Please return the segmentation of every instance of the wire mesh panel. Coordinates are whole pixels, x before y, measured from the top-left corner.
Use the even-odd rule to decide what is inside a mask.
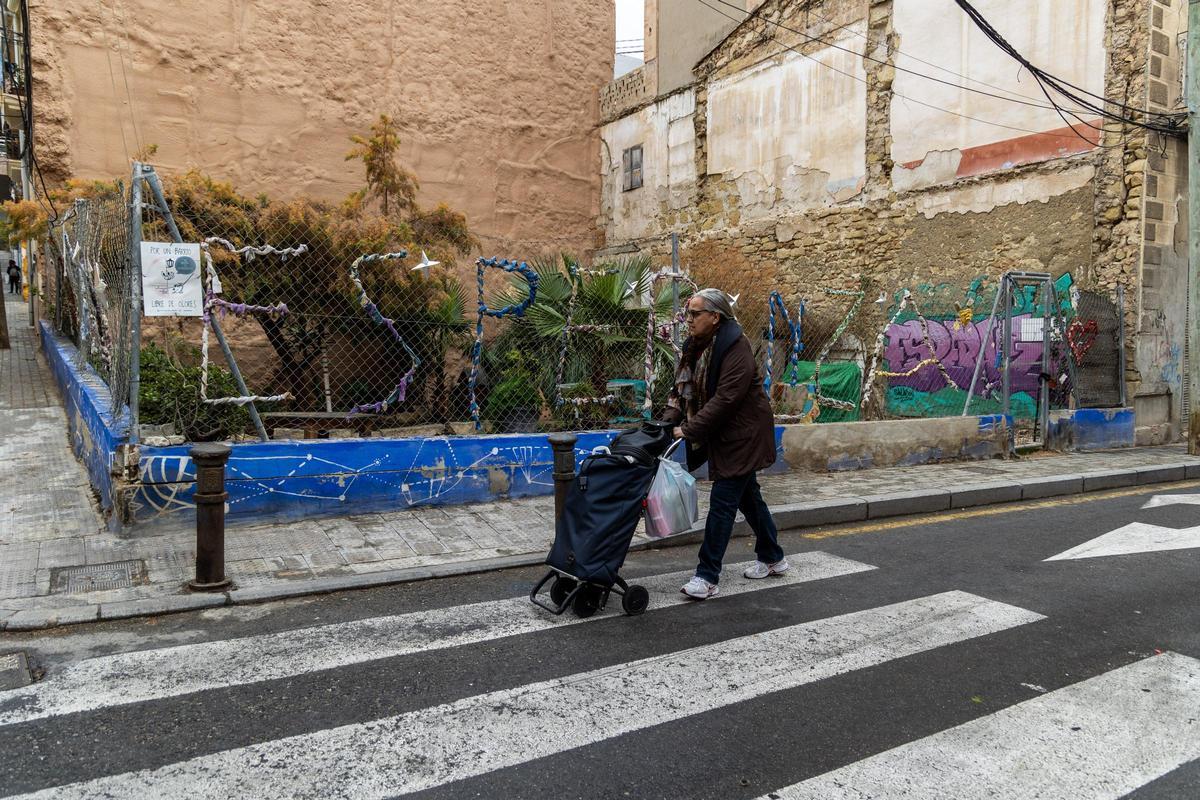
[[[1010,412],[1017,420],[1036,420],[1042,387],[1048,388],[1051,409],[1068,407],[1077,392],[1079,405],[1116,406],[1120,396],[1119,312],[1109,298],[1072,288],[1070,274],[1057,278],[1052,302],[1044,284],[1022,285],[997,302],[1001,281],[981,278],[964,285],[885,286],[855,276],[840,285],[806,284],[741,263],[738,251],[706,250],[703,243],[681,254],[682,274],[660,270],[646,257],[615,258],[586,266],[564,255],[535,261],[466,259],[472,240],[447,238],[455,219],[443,208],[397,222],[345,204],[249,199],[194,172],[168,180],[165,199],[183,240],[204,243],[212,262],[204,277],[204,318],[142,318],[134,302],[128,193],[116,186],[79,200],[46,240],[48,286],[57,323],[110,385],[117,413],[128,398],[133,322],[141,320],[141,423],[171,426],[188,441],[252,435],[250,398],[274,438],[368,435],[396,436],[602,428],[629,424],[663,408],[686,330],[680,312],[695,288],[711,286],[727,292],[756,356],[778,421],[802,423]],[[141,228],[144,241],[170,241],[174,235],[159,208],[145,208]],[[1011,329],[1008,395],[1003,396],[1005,330]]]
[[[129,250],[128,202],[119,184],[78,200],[49,231],[44,247],[52,266],[46,273],[53,308],[49,315],[61,332],[71,338],[79,348],[80,356],[95,368],[112,391],[112,414],[119,415],[128,401],[133,316],[131,304],[132,271]]]
[[[1121,315],[1115,303],[1106,294],[1090,291],[1080,291],[1074,315],[1067,328],[1066,338],[1076,363],[1077,399],[1079,406],[1085,408],[1109,408],[1119,406],[1121,401],[1121,383],[1119,332]]]

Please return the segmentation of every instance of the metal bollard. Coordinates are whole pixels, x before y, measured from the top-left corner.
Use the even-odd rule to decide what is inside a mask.
[[[196,489],[195,493],[197,549],[195,579],[188,582],[188,588],[195,591],[215,591],[227,588],[231,584],[224,572],[224,527],[226,494],[225,487],[225,467],[231,452],[230,446],[222,443],[201,443],[190,448],[190,455],[196,468]]]
[[[568,491],[570,484],[575,478],[575,469],[574,446],[578,437],[572,433],[551,433],[548,438],[553,451],[553,476],[555,488],[555,519],[556,523],[560,520],[566,501]]]

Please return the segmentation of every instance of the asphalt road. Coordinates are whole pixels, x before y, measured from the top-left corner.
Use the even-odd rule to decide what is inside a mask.
[[[1200,547],[1045,561],[1133,522],[1132,538],[1159,540],[1190,536],[1156,530],[1200,527],[1200,505],[1180,502],[1142,509],[1154,495],[1200,495],[1196,482],[782,534],[781,539],[796,567],[788,578],[749,583],[727,569],[720,596],[702,603],[683,601],[676,591],[694,564],[694,547],[632,553],[622,574],[655,584],[648,613],[630,619],[613,606],[588,621],[549,617],[522,598],[541,571],[522,569],[281,602],[25,634],[0,634],[0,653],[23,649],[43,677],[29,688],[0,693],[0,797],[215,797],[636,798],[889,797],[1197,798],[1200,789]],[[749,541],[735,540],[726,564],[753,560]]]

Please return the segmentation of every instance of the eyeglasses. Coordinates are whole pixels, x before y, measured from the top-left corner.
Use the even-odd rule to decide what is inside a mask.
[[[715,313],[710,310],[705,309],[705,310],[696,311],[690,310],[686,311],[684,316],[687,321],[691,321],[695,319],[699,314],[710,313]]]

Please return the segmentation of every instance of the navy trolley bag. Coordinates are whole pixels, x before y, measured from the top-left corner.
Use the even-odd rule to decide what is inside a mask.
[[[619,575],[657,469],[657,460],[672,447],[672,424],[653,420],[616,436],[605,452],[597,452],[585,458],[569,489],[565,506],[557,523],[554,544],[545,562],[552,568],[532,590],[530,597],[535,604],[555,614],[562,614],[569,606],[578,617],[589,617],[605,606],[610,593],[615,592],[622,597],[622,609],[631,616],[645,612],[650,596],[643,586],[627,584]],[[551,582],[549,604],[538,596],[542,588]]]

